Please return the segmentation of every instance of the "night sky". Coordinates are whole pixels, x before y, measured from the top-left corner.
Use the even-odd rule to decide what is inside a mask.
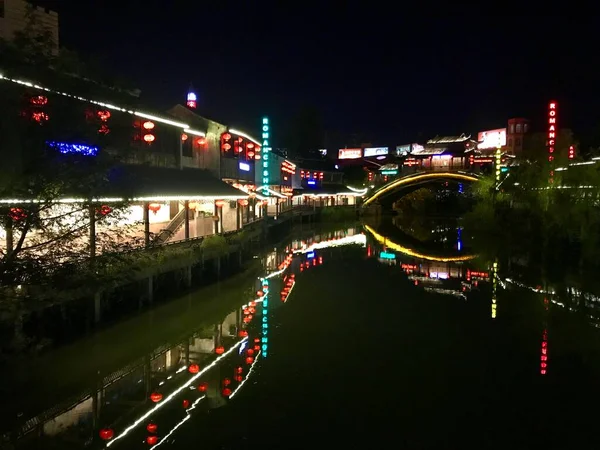
[[[326,129],[361,134],[375,145],[398,145],[439,135],[469,133],[506,126],[508,117],[529,117],[535,126],[543,120],[548,99],[560,101],[561,125],[582,134],[594,128],[598,119],[596,105],[600,92],[595,58],[598,22],[551,17],[432,16],[410,17],[401,15],[401,10],[359,9],[278,10],[237,5],[246,2],[122,1],[37,1],[59,12],[61,21],[61,45],[88,57],[102,58],[111,70],[126,77],[142,90],[143,102],[151,107],[164,109],[183,100],[191,81],[196,89],[202,115],[256,133],[260,116],[269,115],[274,129],[286,123],[305,104],[320,109]],[[553,38],[552,27],[560,29]]]

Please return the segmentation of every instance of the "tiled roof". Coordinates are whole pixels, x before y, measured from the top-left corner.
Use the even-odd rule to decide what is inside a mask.
[[[436,144],[457,143],[461,143],[466,141],[470,139],[471,137],[470,135],[466,135],[462,134],[459,136],[450,136],[440,137],[436,136],[436,137],[427,141],[427,144]]]

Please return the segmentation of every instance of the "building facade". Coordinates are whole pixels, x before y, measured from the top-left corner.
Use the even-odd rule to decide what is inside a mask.
[[[59,45],[59,16],[57,12],[47,9],[34,6],[24,0],[0,0],[0,38],[9,41],[13,39],[16,32],[25,30],[30,20],[41,28],[36,32],[48,31],[51,36],[54,53],[58,53]],[[33,17],[28,17],[31,13]]]
[[[525,135],[529,133],[530,123],[528,119],[522,118],[513,118],[508,120],[507,134],[506,149],[508,153],[515,155],[519,155],[523,152],[524,139]]]

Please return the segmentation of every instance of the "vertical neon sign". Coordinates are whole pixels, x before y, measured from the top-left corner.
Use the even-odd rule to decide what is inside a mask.
[[[492,294],[491,315],[492,319],[495,319],[497,315],[497,284],[498,268],[498,264],[496,260],[493,264],[492,275]]]
[[[550,164],[550,170],[549,183],[552,184],[553,180],[554,173],[553,166],[554,156],[557,134],[557,102],[551,100],[548,107],[548,134],[547,138],[548,154],[548,160]]]
[[[264,186],[268,186],[270,182],[269,177],[269,152],[271,149],[269,145],[270,133],[269,119],[265,117],[262,120],[262,156],[263,162],[262,183]]]
[[[268,341],[269,329],[268,318],[269,296],[269,279],[262,279],[262,288],[264,294],[262,304],[261,335],[262,333],[261,342],[261,356],[265,359],[268,355]]]
[[[497,184],[500,182],[501,168],[500,170],[501,158],[501,149],[497,147],[495,155],[495,180]]]

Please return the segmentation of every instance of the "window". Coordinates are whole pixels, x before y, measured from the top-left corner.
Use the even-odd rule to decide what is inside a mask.
[[[510,124],[509,129],[509,134],[514,134],[514,124]]]
[[[527,133],[528,131],[528,125],[526,122],[524,125],[524,133]]]
[[[522,124],[518,123],[520,124],[516,124],[516,133],[518,134],[522,132],[521,127],[522,129]]]

